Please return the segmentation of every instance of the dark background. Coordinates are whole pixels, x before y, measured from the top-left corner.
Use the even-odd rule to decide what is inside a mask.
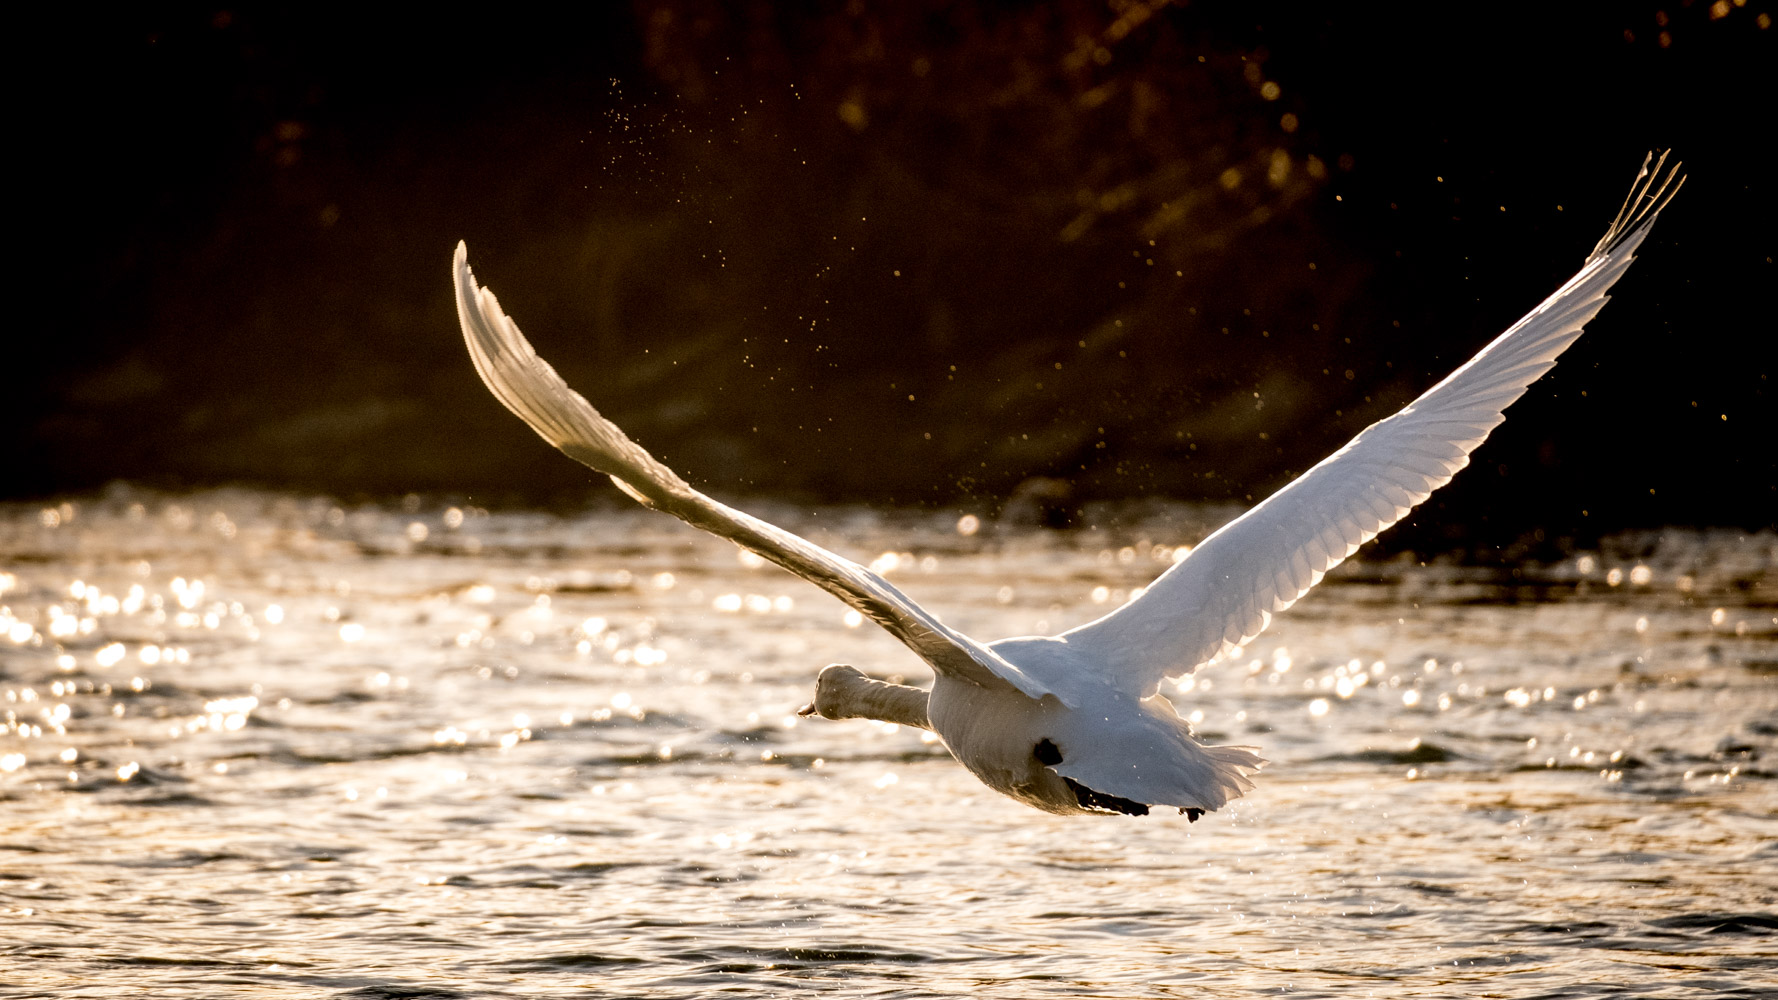
[[[1375,6],[1354,14],[1277,4],[757,4],[648,0],[565,15],[494,5],[466,16],[307,5],[278,12],[148,5],[122,12],[44,11],[18,26],[14,47],[38,68],[14,81],[15,314],[0,404],[8,433],[0,498],[34,498],[126,480],[162,489],[244,483],[374,498],[418,491],[493,503],[581,504],[611,488],[540,443],[480,388],[457,334],[447,266],[456,240],[545,356],[602,409],[665,460],[719,495],[994,509],[1032,475],[1067,479],[1072,503],[1142,497],[1255,501],[1432,384],[1574,272],[1614,214],[1646,149],[1673,146],[1691,178],[1591,331],[1517,407],[1464,474],[1394,536],[1398,545],[1487,547],[1534,532],[1556,539],[1659,524],[1770,526],[1778,509],[1773,368],[1772,2]]]

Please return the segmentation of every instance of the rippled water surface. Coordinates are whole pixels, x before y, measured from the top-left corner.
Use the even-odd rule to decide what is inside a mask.
[[[1249,797],[1206,819],[1048,816],[987,791],[922,733],[863,721],[797,720],[819,666],[836,661],[921,683],[930,675],[912,655],[822,593],[724,543],[642,510],[558,517],[409,503],[374,508],[243,491],[170,497],[116,491],[104,498],[0,511],[0,982],[14,996],[701,996],[1017,997],[1771,995],[1778,972],[1778,537],[1679,530],[1623,537],[1557,562],[1483,568],[1454,560],[1350,562],[1246,651],[1170,694],[1207,740],[1261,744],[1271,761]],[[760,511],[888,574],[954,625],[983,638],[1063,628],[1098,616],[1228,512],[1132,507],[1104,512],[1098,530],[959,532],[959,514],[881,516],[855,509]]]

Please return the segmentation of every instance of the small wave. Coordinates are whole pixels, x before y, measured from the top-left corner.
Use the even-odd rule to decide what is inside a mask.
[[[1422,741],[1401,749],[1388,749],[1374,748],[1350,753],[1329,755],[1313,759],[1310,763],[1364,763],[1382,765],[1411,765],[1448,762],[1466,759],[1463,755],[1438,744]]]
[[[744,730],[724,730],[713,736],[716,740],[741,744],[781,743],[785,737],[785,731],[775,726],[760,725]]]
[[[126,956],[105,959],[103,964],[110,966],[134,967],[166,967],[242,969],[251,968],[252,964],[215,959],[189,958],[179,958],[156,956]]]
[[[576,878],[600,878],[612,872],[633,867],[637,867],[641,864],[637,862],[583,862],[567,866],[559,870]]]
[[[1778,929],[1778,914],[1750,913],[1714,913],[1705,912],[1678,915],[1646,921],[1647,926],[1671,930],[1700,930],[1709,934],[1751,934],[1765,936]]]
[[[152,795],[131,800],[131,805],[168,808],[189,807],[207,808],[216,805],[215,801],[206,797],[186,792],[172,792],[172,793]]]
[[[578,718],[568,725],[539,730],[534,739],[561,738],[562,734],[583,731],[675,728],[680,729],[700,729],[706,727],[679,714],[661,711],[647,710],[635,715],[624,713]]]
[[[411,986],[400,983],[377,983],[343,991],[339,996],[356,1000],[457,1000],[472,995],[462,991],[432,986]]]
[[[137,765],[123,787],[150,787],[188,784],[188,780],[180,775],[158,768]],[[101,765],[106,769],[110,769],[110,762]]]
[[[1605,864],[1628,864],[1635,865],[1658,864],[1666,863],[1675,859],[1665,855],[1644,852],[1632,851],[1630,852],[1620,852],[1603,855],[1595,859],[1596,863]]]
[[[1596,921],[1573,921],[1575,922],[1523,924],[1508,928],[1503,932],[1502,937],[1510,937],[1520,935],[1540,935],[1587,938],[1604,936],[1616,932],[1617,928],[1613,924]]]
[[[1114,917],[1116,922],[1123,923],[1165,919],[1170,920],[1178,918],[1178,914],[1172,911],[1153,909],[1141,909],[1117,912],[1065,910],[1047,911],[1036,914],[1030,919],[1044,920],[1078,921],[1082,920],[1103,921]]]
[[[507,963],[504,967],[512,971],[521,971],[533,968],[592,968],[644,964],[647,960],[630,956],[606,955],[594,953],[574,953],[570,954],[542,956],[526,960]]]
[[[941,961],[938,957],[918,952],[883,949],[860,944],[825,947],[749,948],[737,946],[683,952],[664,956],[666,961],[718,963],[729,971],[750,972],[769,967],[776,971],[801,967],[840,964],[917,964]]]
[[[226,852],[204,852],[187,850],[174,854],[157,857],[121,859],[111,862],[119,867],[146,869],[186,869],[197,868],[220,862],[243,861],[255,860],[244,855]]]
[[[518,888],[529,888],[555,890],[564,888],[571,882],[597,880],[614,871],[639,866],[639,862],[609,862],[605,863],[583,863],[559,867],[544,867],[530,864],[507,866],[480,873],[452,875],[442,883],[457,888],[504,890]]]

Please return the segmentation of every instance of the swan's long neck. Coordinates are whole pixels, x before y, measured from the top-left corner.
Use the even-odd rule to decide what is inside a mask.
[[[932,728],[928,713],[928,692],[922,689],[870,679],[855,669],[847,666],[830,666],[824,670],[818,683],[815,707],[817,713],[828,719],[865,718],[928,730]]]

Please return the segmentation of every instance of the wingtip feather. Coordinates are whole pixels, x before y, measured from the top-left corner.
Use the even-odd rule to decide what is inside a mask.
[[[1676,160],[1670,169],[1665,166],[1671,152],[1669,148],[1660,152],[1657,160],[1654,150],[1646,154],[1622,206],[1605,234],[1587,257],[1587,263],[1614,254],[1631,236],[1645,231],[1681,188],[1686,178],[1681,171],[1684,162]]]

